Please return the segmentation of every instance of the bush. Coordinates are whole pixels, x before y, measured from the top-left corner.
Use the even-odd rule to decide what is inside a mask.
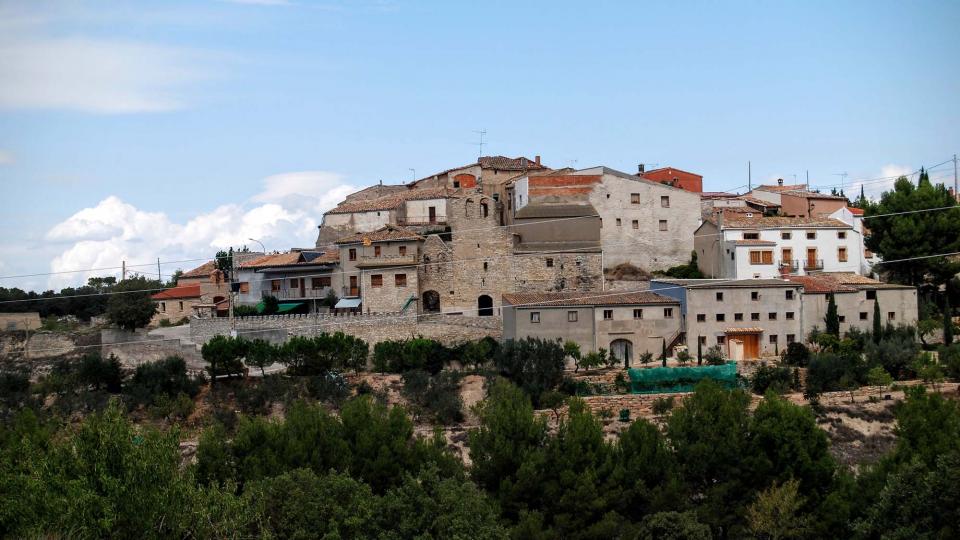
[[[894,331],[889,337],[885,337],[878,343],[868,342],[865,352],[869,365],[882,367],[897,380],[901,380],[915,376],[916,373],[912,366],[919,352],[919,348],[913,337],[907,335],[901,332]]]
[[[141,404],[146,405],[157,404],[160,399],[169,399],[182,393],[191,398],[198,393],[201,380],[192,378],[187,374],[185,361],[181,357],[171,356],[165,359],[138,365],[127,387],[126,393],[132,398],[133,404]]]
[[[722,365],[726,362],[724,354],[720,345],[715,345],[710,347],[704,355],[704,359],[708,365]]]
[[[940,364],[944,366],[945,374],[951,379],[956,380],[960,380],[960,343],[953,343],[955,344],[941,346],[938,353]]]
[[[806,386],[806,392],[808,396],[817,395],[823,392],[847,390],[853,384],[865,384],[868,366],[855,354],[839,354],[831,352],[825,352],[814,355],[811,359],[807,373]]]
[[[194,403],[190,396],[181,392],[174,399],[165,395],[160,395],[150,409],[150,413],[155,417],[171,420],[182,420],[187,418],[194,410]]]
[[[463,421],[462,402],[459,385],[460,375],[453,372],[446,371],[433,376],[422,370],[411,370],[403,374],[403,394],[415,407],[418,412],[425,413],[441,424],[448,424]]]
[[[216,335],[201,347],[201,354],[205,361],[209,363],[207,369],[214,381],[219,375],[226,375],[230,377],[237,375],[242,376],[245,370],[241,359],[246,356],[249,342],[240,336],[236,338],[220,335]]]
[[[527,338],[520,340],[508,340],[500,349],[495,359],[495,364],[500,374],[513,382],[526,392],[535,403],[543,392],[556,388],[563,379],[565,353],[561,345],[556,342],[534,338]]]
[[[243,305],[235,305],[233,309],[235,317],[248,317],[261,315],[255,306]]]
[[[77,373],[77,379],[80,384],[93,386],[95,390],[100,390],[102,385],[109,393],[119,393],[122,388],[123,373],[118,359],[112,355],[107,359],[103,359],[98,353],[86,354],[80,361]]]
[[[809,364],[810,352],[808,348],[802,343],[794,341],[796,342],[789,343],[784,353],[783,358],[784,363],[792,366],[805,367]]]
[[[439,373],[445,364],[449,362],[454,356],[453,351],[437,341],[424,338],[415,338],[402,341],[385,341],[377,343],[374,348],[374,369],[380,372],[402,373],[412,370],[424,370],[432,374]]]
[[[315,399],[333,404],[338,405],[350,396],[350,390],[349,385],[343,375],[337,372],[332,371],[321,375],[314,376],[309,378],[307,386],[309,395]]]
[[[785,393],[794,388],[794,382],[792,373],[789,368],[763,365],[758,368],[751,379],[751,389],[755,394],[764,395],[769,389],[779,394]]]
[[[662,416],[667,414],[674,408],[675,400],[673,396],[662,396],[655,399],[652,405],[652,411],[655,415]]]

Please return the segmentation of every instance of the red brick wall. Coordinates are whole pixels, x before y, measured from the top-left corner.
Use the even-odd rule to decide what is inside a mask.
[[[466,173],[462,173],[454,176],[454,180],[459,182],[459,186],[466,189],[471,188],[475,188],[477,183],[476,177],[474,175]]]
[[[643,178],[659,182],[669,182],[676,178],[675,188],[676,187],[693,192],[702,193],[702,176],[671,168],[665,168],[647,172],[643,174]]]

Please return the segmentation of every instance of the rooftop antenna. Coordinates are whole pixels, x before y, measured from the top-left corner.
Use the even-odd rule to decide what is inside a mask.
[[[845,180],[849,173],[845,172],[841,172],[843,173],[834,173],[835,176],[839,176],[841,177],[841,181],[840,186],[841,187],[840,191],[843,192],[844,188],[844,184]]]
[[[416,172],[415,168],[410,168],[407,170],[411,171],[412,175],[412,181],[416,181]]]
[[[748,160],[748,192],[753,190],[752,189],[752,166],[751,161]]]
[[[483,139],[487,132],[486,132],[485,128],[480,130],[474,130],[473,132],[479,134],[479,141],[478,145],[479,149],[479,153],[478,158],[483,156],[483,151],[484,141]]]
[[[807,170],[805,171],[806,175],[806,190],[809,191],[809,170]]]
[[[575,169],[576,167],[574,166],[578,163],[578,159],[570,159],[569,161],[568,159],[569,167]]]

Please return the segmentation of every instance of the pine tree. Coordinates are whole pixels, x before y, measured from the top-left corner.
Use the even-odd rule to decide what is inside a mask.
[[[828,302],[826,314],[824,319],[825,323],[825,333],[839,337],[840,332],[839,321],[839,316],[834,296],[832,293],[827,296]]]
[[[703,358],[702,353],[702,342],[699,338],[699,335],[698,337],[697,359],[697,364],[698,366],[702,365]]]
[[[882,337],[882,333],[881,312],[879,306],[879,301],[875,300],[874,306],[873,317],[873,339],[875,343],[879,343]]]
[[[949,297],[949,291],[945,298],[944,309],[944,320],[943,337],[944,344],[948,345],[953,343],[953,337],[952,310]]]

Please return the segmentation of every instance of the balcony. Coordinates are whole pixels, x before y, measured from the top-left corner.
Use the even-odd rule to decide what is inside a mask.
[[[823,260],[817,260],[809,259],[804,261],[804,270],[807,271],[822,270],[824,266]]]
[[[316,289],[307,288],[303,290],[297,289],[264,290],[262,294],[265,297],[272,296],[280,300],[293,300],[316,299],[325,299],[330,289],[328,286],[324,288]]]
[[[388,267],[390,266],[417,265],[417,259],[415,255],[409,254],[407,255],[383,255],[379,256],[365,255],[359,256],[356,262],[356,267],[361,268]]]
[[[784,272],[796,272],[799,268],[799,260],[782,260],[778,262],[779,269]]]

